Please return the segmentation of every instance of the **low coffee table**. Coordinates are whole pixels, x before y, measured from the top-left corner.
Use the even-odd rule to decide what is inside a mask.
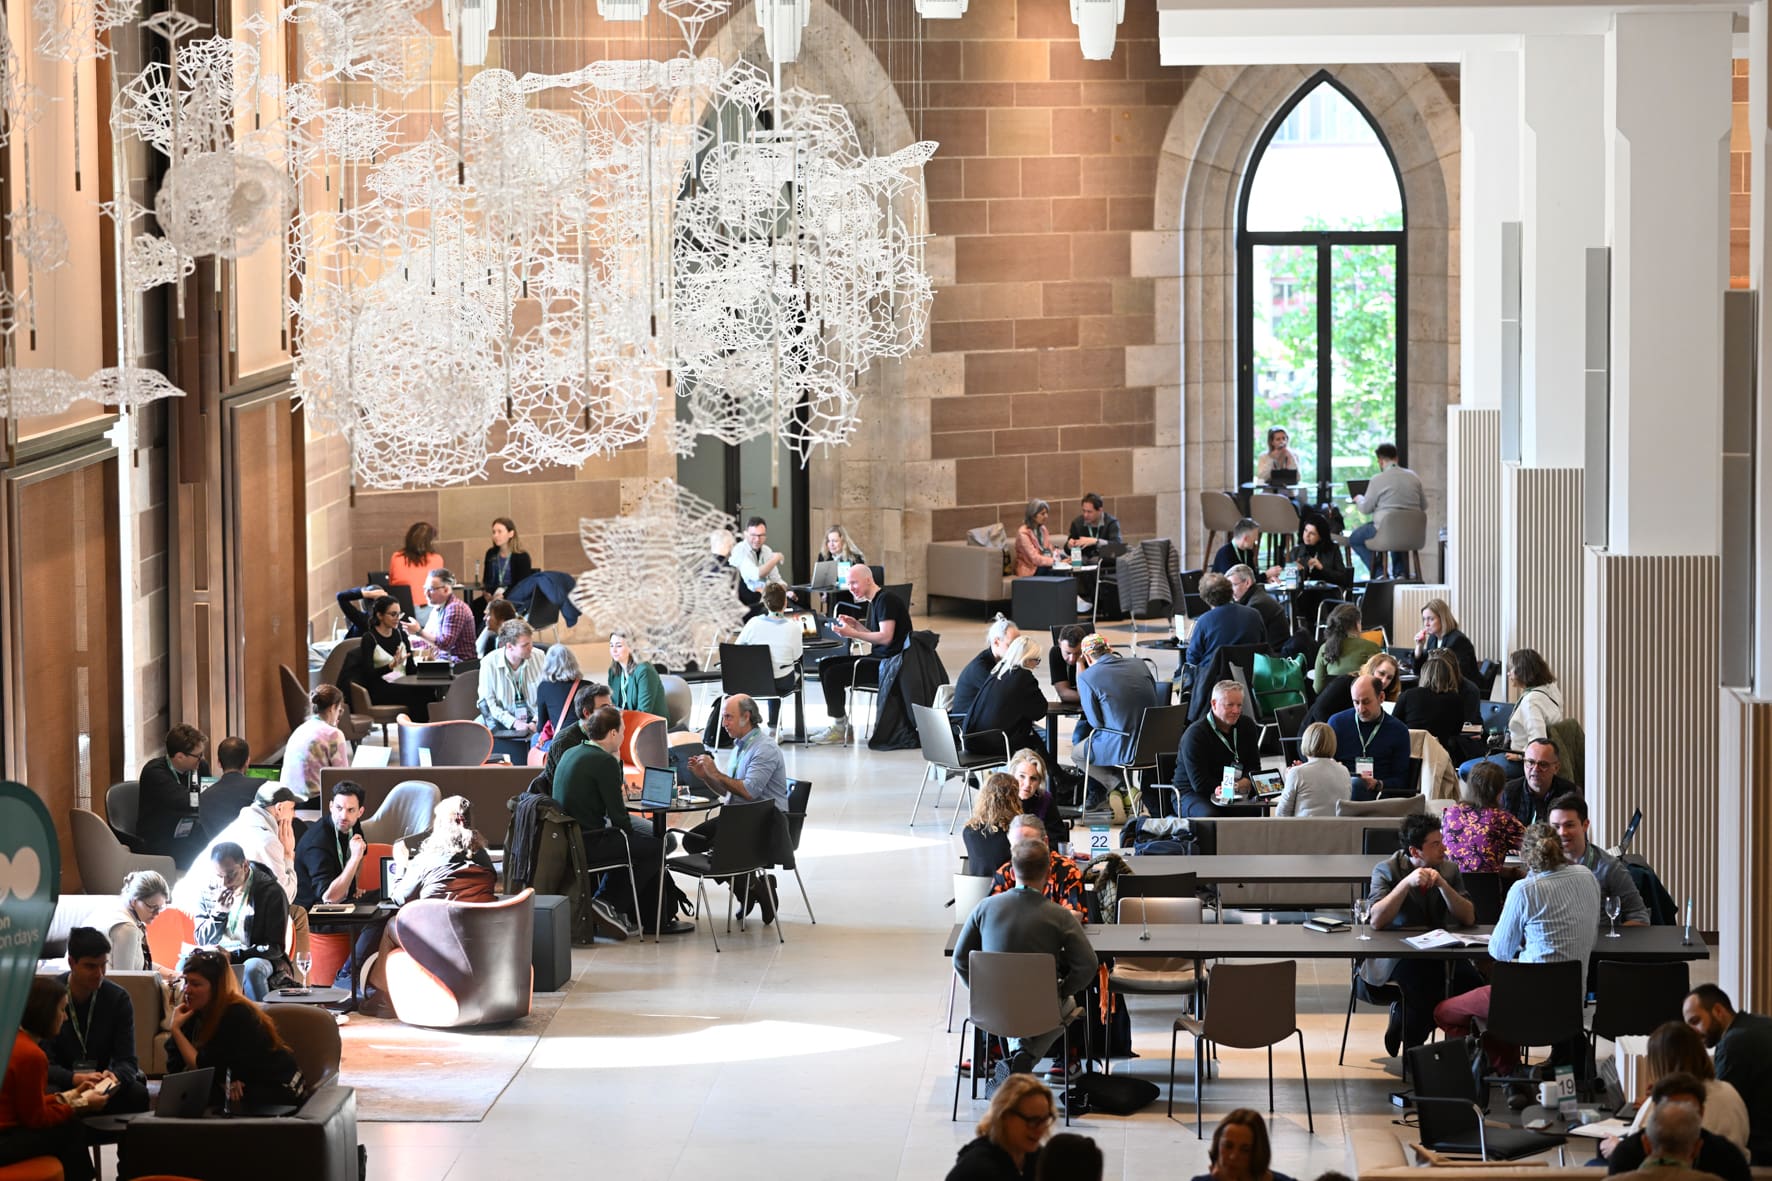
[[[351,994],[349,990],[333,986],[312,986],[304,992],[290,993],[280,989],[273,989],[264,999],[263,1003],[267,1005],[283,1004],[331,1005],[341,1003],[350,998]]]

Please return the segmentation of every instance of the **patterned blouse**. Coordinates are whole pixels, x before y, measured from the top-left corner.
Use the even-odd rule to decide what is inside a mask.
[[[1083,883],[1080,869],[1072,858],[1053,852],[1045,890],[1046,897],[1062,905],[1073,912],[1080,922],[1087,923],[1087,907],[1083,895]],[[1011,866],[1006,864],[997,870],[992,880],[991,894],[1000,894],[1016,886]]]
[[[1443,813],[1442,832],[1448,854],[1463,872],[1496,872],[1501,868],[1507,856],[1520,848],[1524,834],[1524,827],[1519,819],[1501,807],[1479,810],[1464,804],[1454,804]]]

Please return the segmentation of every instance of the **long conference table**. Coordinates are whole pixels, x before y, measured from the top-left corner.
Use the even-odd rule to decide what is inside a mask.
[[[1084,929],[1096,954],[1121,958],[1266,959],[1350,959],[1374,957],[1439,961],[1487,957],[1486,947],[1463,946],[1422,949],[1405,942],[1420,930],[1371,930],[1369,939],[1359,939],[1354,931],[1319,933],[1299,924],[1112,924],[1090,924]],[[1618,939],[1600,938],[1594,950],[1594,959],[1633,962],[1699,961],[1709,959],[1709,949],[1698,935],[1684,943],[1682,927],[1674,926],[1620,927]],[[953,927],[948,937],[944,953],[951,957],[960,927]],[[1457,933],[1487,936],[1494,927],[1476,926]]]

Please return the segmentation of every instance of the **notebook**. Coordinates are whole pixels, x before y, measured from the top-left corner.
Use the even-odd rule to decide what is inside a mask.
[[[839,564],[835,561],[817,561],[814,567],[809,589],[817,591],[825,591],[837,589],[839,585],[837,575]]]
[[[1367,491],[1369,486],[1370,480],[1366,479],[1349,480],[1346,485],[1351,497],[1362,497]]]
[[[396,862],[392,856],[383,856],[379,863],[379,891],[381,896],[380,907],[390,909],[396,908],[398,904],[391,900],[396,875],[395,870]]]
[[[1289,486],[1297,484],[1299,479],[1299,473],[1297,469],[1274,468],[1270,470],[1267,482],[1270,486]]]

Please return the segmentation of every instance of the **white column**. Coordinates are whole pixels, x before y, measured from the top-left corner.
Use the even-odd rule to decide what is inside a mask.
[[[1501,397],[1502,223],[1520,219],[1519,155],[1520,129],[1519,52],[1489,49],[1466,52],[1461,65],[1460,112],[1462,133],[1460,199],[1460,402],[1467,407],[1499,407]]]
[[[1609,492],[1611,552],[1632,555],[1719,554],[1723,292],[1728,284],[1728,156],[1731,121],[1732,15],[1725,11],[1618,13],[1606,38],[1605,85],[1608,232],[1612,253],[1611,401]]]
[[[1520,76],[1520,179],[1523,228],[1521,433],[1523,466],[1536,468],[1577,467],[1583,464],[1585,250],[1605,244],[1605,142],[1603,133],[1605,41],[1602,36],[1540,35],[1523,37]]]
[[[1755,620],[1752,685],[1756,698],[1772,698],[1772,296],[1766,285],[1772,278],[1772,222],[1769,218],[1772,178],[1772,100],[1772,16],[1766,0],[1756,0],[1749,7],[1749,66],[1750,210],[1751,220],[1750,275],[1753,289],[1759,293],[1757,427],[1754,494],[1755,524],[1754,592]]]

